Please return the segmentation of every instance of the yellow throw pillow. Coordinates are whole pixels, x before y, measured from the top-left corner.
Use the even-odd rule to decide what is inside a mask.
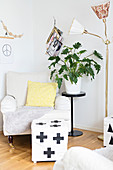
[[[36,82],[28,81],[28,86],[27,97],[26,106],[33,106],[48,107],[53,107],[54,105],[56,94],[57,83],[44,83]]]

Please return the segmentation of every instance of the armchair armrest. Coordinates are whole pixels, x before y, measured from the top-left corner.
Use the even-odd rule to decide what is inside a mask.
[[[16,111],[17,105],[16,99],[12,96],[8,95],[6,96],[5,96],[1,102],[1,111],[3,114],[8,112],[12,112]]]
[[[64,96],[59,95],[59,96],[56,97],[55,104],[55,109],[58,110],[63,110],[70,111],[71,110],[71,106],[69,98]]]

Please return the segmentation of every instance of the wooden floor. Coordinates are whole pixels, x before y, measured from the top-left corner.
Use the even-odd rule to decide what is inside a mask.
[[[52,170],[53,168],[54,162],[49,162],[51,163],[46,162],[44,163],[40,163],[34,164],[31,160],[31,136],[16,136],[14,137],[14,141],[15,149],[11,149],[8,145],[7,141],[7,137],[5,137],[0,131],[0,170]],[[97,137],[99,134],[100,133],[88,131],[82,130],[83,131],[83,135],[78,137],[69,137],[68,148],[72,147],[73,146],[82,146],[93,150],[102,147],[102,141],[97,139]]]

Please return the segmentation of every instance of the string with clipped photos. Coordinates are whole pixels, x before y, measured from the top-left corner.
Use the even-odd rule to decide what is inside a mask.
[[[1,21],[2,25],[4,30],[6,31],[5,36],[0,36],[0,38],[12,39],[16,38],[20,38],[24,35],[22,34],[18,35],[14,34],[8,30],[6,26],[2,20]]]

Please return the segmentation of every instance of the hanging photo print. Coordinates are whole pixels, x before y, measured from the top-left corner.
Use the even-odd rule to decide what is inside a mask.
[[[59,30],[59,29],[54,26],[54,27],[48,39],[47,40],[46,45],[47,43],[47,51],[46,49],[47,54],[49,54],[51,56],[57,56],[59,53],[62,45],[63,45],[62,41],[63,43],[63,37],[62,36],[63,32]]]
[[[12,64],[14,60],[13,51],[13,44],[12,40],[0,39],[0,63],[7,64]]]
[[[0,21],[2,28],[0,28],[0,32],[3,28],[3,32],[1,36],[0,34],[0,63],[7,64],[12,64],[14,61],[14,39],[16,38],[20,38],[24,35],[23,34],[19,34],[19,35],[14,34],[10,31],[9,30],[2,20],[0,20]]]

